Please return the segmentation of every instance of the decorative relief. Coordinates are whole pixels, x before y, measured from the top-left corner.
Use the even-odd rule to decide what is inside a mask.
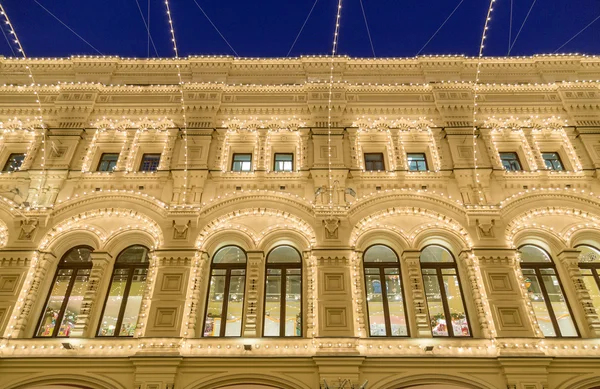
[[[188,222],[184,224],[177,224],[175,220],[174,219],[172,223],[173,231],[173,239],[176,240],[183,240],[187,239],[188,231],[191,224],[191,220],[188,220]]]
[[[19,240],[26,240],[31,241],[39,223],[37,219],[26,219],[20,221],[20,227]]]
[[[481,239],[491,238],[495,238],[494,225],[495,227],[495,221],[494,219],[490,219],[489,221],[480,222],[479,219],[476,219],[476,223],[478,236]]]
[[[15,294],[17,287],[19,283],[20,275],[15,274],[5,275],[0,275],[0,295],[9,295],[11,296]]]
[[[331,219],[327,219],[323,220],[323,224],[325,228],[325,239],[338,239],[338,232],[340,221],[339,219],[333,218],[329,218]]]

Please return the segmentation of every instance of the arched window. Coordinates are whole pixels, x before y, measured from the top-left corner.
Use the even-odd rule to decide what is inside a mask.
[[[210,337],[241,336],[245,285],[246,255],[242,249],[236,246],[227,246],[220,249],[213,257],[211,267],[211,274],[203,336]]]
[[[421,253],[420,260],[427,303],[429,312],[430,324],[433,336],[441,336],[460,337],[471,336],[471,330],[466,311],[457,268],[453,255],[446,249],[440,246],[432,245],[424,248]]]
[[[125,337],[134,335],[140,310],[147,277],[149,260],[147,247],[136,245],[128,248],[121,252],[116,260],[109,289],[105,303],[101,320],[98,331],[98,336],[118,336]]]
[[[92,248],[84,246],[80,246],[70,250],[63,256],[58,265],[52,288],[47,299],[43,313],[40,320],[36,334],[39,337],[69,337],[80,313],[83,300],[92,266],[91,256]]]
[[[547,337],[578,337],[578,331],[573,320],[569,305],[564,295],[554,262],[548,253],[539,247],[532,245],[525,245],[519,248],[521,255],[521,268],[524,280],[533,309],[535,315],[542,333]]]
[[[373,245],[366,250],[363,256],[363,264],[365,276],[365,284],[367,305],[369,320],[369,332],[371,337],[382,336],[408,336],[409,332],[406,317],[406,309],[403,293],[399,261],[395,252],[387,246],[381,245]]]
[[[264,336],[285,336],[289,337],[302,336],[302,263],[300,253],[292,246],[283,245],[275,248],[268,253],[266,264],[265,305],[265,311],[263,331]]]
[[[584,245],[576,246],[581,252],[579,258],[579,265],[583,278],[585,284],[597,314],[600,315],[600,250],[590,246]]]

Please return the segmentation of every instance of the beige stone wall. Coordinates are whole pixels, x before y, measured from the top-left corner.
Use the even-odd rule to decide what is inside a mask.
[[[600,245],[600,182],[600,83],[600,58],[583,56],[542,56],[526,58],[491,58],[483,60],[477,128],[473,128],[473,77],[477,60],[461,57],[367,60],[344,58],[335,59],[331,123],[328,127],[329,59],[316,57],[296,59],[235,59],[224,57],[198,57],[181,60],[187,127],[183,124],[175,61],[80,57],[29,61],[39,86],[21,85],[28,83],[23,60],[1,59],[0,81],[15,85],[0,86],[0,165],[4,166],[11,153],[27,153],[20,171],[0,173],[0,389],[41,388],[64,385],[103,389],[318,388],[325,378],[334,387],[339,377],[359,383],[369,380],[369,389],[397,389],[429,384],[466,388],[587,389],[600,385],[600,322],[578,266],[579,244]],[[362,255],[374,243],[392,247],[399,259],[410,337],[370,337]],[[445,247],[455,257],[472,336],[461,338],[432,337],[419,259],[420,251],[431,244]],[[532,310],[521,273],[517,249],[524,244],[537,244],[552,256],[580,336],[576,338],[544,338]],[[302,338],[264,338],[265,262],[270,250],[285,243],[302,253]],[[248,254],[241,338],[202,338],[212,256],[226,245],[237,245]],[[95,337],[116,259],[122,250],[136,243],[150,248],[149,274],[134,337],[127,338]],[[34,338],[60,258],[78,244],[93,247],[93,268],[83,301],[85,305],[70,338]],[[517,152],[523,172],[507,172],[502,168],[499,152]],[[252,172],[231,172],[234,153],[252,154]],[[114,173],[96,171],[102,153],[120,153]],[[274,172],[275,153],[293,153],[293,171]],[[424,153],[429,170],[424,172],[409,171],[407,155],[411,153]],[[162,155],[157,172],[139,172],[144,152]],[[566,171],[547,171],[541,153],[558,152]],[[366,171],[364,153],[383,153],[383,171]],[[40,129],[34,92],[39,93],[45,132]]]

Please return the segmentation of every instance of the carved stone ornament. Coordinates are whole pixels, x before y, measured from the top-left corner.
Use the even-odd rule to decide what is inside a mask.
[[[173,239],[176,240],[180,240],[187,239],[188,231],[191,224],[191,220],[190,220],[185,224],[177,224],[173,219]]]
[[[478,218],[476,221],[477,231],[479,238],[493,238],[495,237],[494,228],[495,224],[495,220],[493,219],[492,219],[488,222],[481,223]]]
[[[27,220],[21,220],[20,225],[20,229],[19,240],[32,240],[33,235],[38,226],[39,223],[37,219],[31,219]]]
[[[340,221],[339,219],[333,218],[329,218],[331,219],[327,219],[323,220],[323,224],[325,228],[325,238],[328,239],[337,239],[338,237],[338,229]]]

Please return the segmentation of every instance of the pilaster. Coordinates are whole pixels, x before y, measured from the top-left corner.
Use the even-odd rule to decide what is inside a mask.
[[[414,336],[419,337],[432,337],[424,288],[422,275],[420,265],[420,251],[416,250],[405,250],[402,254],[402,260],[405,264],[408,272],[409,285],[404,289],[411,294],[412,302],[412,306],[408,307],[409,312],[415,319],[416,326]]]
[[[473,298],[473,302],[477,311],[478,321],[482,337],[487,338],[491,338],[493,335],[493,330],[494,324],[489,316],[485,293],[481,280],[479,264],[478,258],[474,255],[468,252],[462,252],[459,257],[459,260],[463,263],[467,265],[466,267],[468,278],[468,284],[465,284],[464,288],[468,286]],[[471,325],[475,324],[471,320]]]
[[[208,252],[199,252],[194,258],[190,273],[189,285],[185,305],[186,312],[184,315],[185,320],[181,335],[184,337],[196,337],[199,330],[197,326],[199,317],[200,295],[202,290],[208,290],[208,286],[204,280],[210,277],[205,277],[206,272],[202,272],[209,260]]]
[[[261,251],[248,251],[247,256],[246,295],[246,301],[244,305],[244,312],[243,337],[258,337],[262,332],[261,326],[262,320],[259,309],[262,292],[262,287],[264,284],[262,267],[264,267],[264,253]]]

